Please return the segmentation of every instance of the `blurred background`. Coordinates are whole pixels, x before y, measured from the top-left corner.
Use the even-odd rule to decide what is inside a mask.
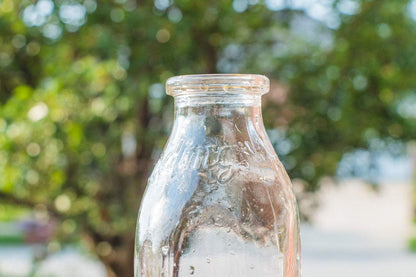
[[[174,75],[196,73],[261,73],[271,78],[271,92],[263,98],[264,120],[275,149],[292,178],[302,214],[303,275],[307,277],[346,276],[415,276],[416,268],[415,196],[416,128],[416,1],[398,0],[232,0],[204,1],[180,0],[37,0],[0,0],[0,276],[132,276],[135,221],[139,203],[147,178],[165,143],[172,124],[173,98],[165,96],[164,81]]]

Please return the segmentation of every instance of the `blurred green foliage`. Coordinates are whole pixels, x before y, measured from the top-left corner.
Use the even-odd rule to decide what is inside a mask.
[[[315,190],[322,177],[333,176],[343,153],[356,148],[368,148],[373,141],[408,141],[416,135],[416,25],[409,13],[409,1],[371,0],[327,1],[321,5],[321,21],[318,8],[307,9],[296,6],[299,1],[282,1],[226,0],[212,1],[168,0],[146,1],[120,0],[113,1],[75,0],[0,0],[0,200],[16,205],[32,207],[61,220],[59,235],[62,242],[84,236],[106,265],[119,276],[131,276],[134,229],[138,204],[149,173],[166,140],[172,121],[172,99],[165,97],[163,85],[167,78],[178,74],[223,72],[262,73],[272,78],[272,92],[265,97],[264,118],[277,151],[292,177],[304,181],[307,190]]]
[[[409,243],[409,247],[411,251],[416,252],[416,238],[412,238]]]
[[[4,204],[0,205],[0,222],[6,222],[17,219],[28,213],[28,209],[25,207],[18,207],[11,205]]]

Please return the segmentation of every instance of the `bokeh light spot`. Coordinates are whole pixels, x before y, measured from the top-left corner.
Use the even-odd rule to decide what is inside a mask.
[[[94,0],[85,0],[84,2],[84,6],[87,12],[90,13],[94,12],[96,10],[97,6],[97,2]]]
[[[234,10],[239,13],[243,12],[247,9],[248,5],[248,4],[247,0],[234,0],[232,4]]]
[[[26,25],[30,27],[35,26],[40,26],[44,24],[46,20],[45,17],[40,14],[37,10],[35,6],[36,5],[28,5],[23,12],[23,20]]]
[[[75,26],[80,26],[85,23],[86,10],[84,6],[80,4],[65,4],[61,6],[60,5],[59,14],[59,15],[63,23]]]
[[[168,12],[168,19],[173,22],[176,23],[180,22],[182,18],[182,13],[180,9],[176,7],[172,7]]]
[[[362,75],[358,75],[354,77],[353,81],[353,85],[354,89],[361,91],[365,89],[367,87],[368,83],[368,81],[366,77]]]
[[[38,121],[46,117],[49,111],[48,107],[45,103],[41,102],[39,102],[29,110],[28,114],[28,118],[32,121]]]
[[[409,12],[413,20],[416,21],[416,0],[414,0],[410,2],[409,7]]]
[[[123,80],[127,77],[127,73],[125,69],[124,68],[120,66],[116,66],[112,73],[113,77],[118,80]]]
[[[380,37],[384,39],[388,38],[392,35],[392,31],[390,26],[388,25],[389,24],[383,23],[379,25],[378,25],[377,29],[377,33]]]
[[[159,10],[163,11],[167,9],[171,4],[171,1],[169,0],[155,0],[154,2],[154,6]]]
[[[104,241],[101,242],[96,245],[96,250],[99,255],[104,257],[110,255],[112,251],[112,247],[111,246],[108,242]]]
[[[47,25],[43,26],[42,31],[43,35],[48,38],[54,40],[58,39],[61,36],[62,32],[62,28],[59,24],[55,23],[51,23],[49,24],[45,24]]]
[[[157,32],[156,37],[157,41],[161,43],[165,43],[169,41],[170,37],[170,32],[166,29],[161,29]]]
[[[163,84],[159,83],[154,83],[156,84],[152,84],[149,88],[149,95],[152,99],[153,98],[159,99],[164,97],[165,95],[165,89]]]
[[[75,221],[71,219],[67,219],[62,222],[62,226],[61,226],[64,233],[68,234],[72,234],[76,229],[77,225]]]
[[[12,61],[12,59],[8,53],[2,52],[4,53],[0,53],[0,67],[5,67],[9,65]]]
[[[38,184],[39,180],[39,175],[37,171],[33,170],[29,170],[26,174],[26,180],[29,184],[34,185]]]
[[[33,56],[37,55],[40,51],[40,47],[39,43],[35,42],[30,42],[26,47],[26,53],[31,56]]]
[[[39,155],[41,151],[41,149],[39,145],[40,144],[34,143],[33,142],[31,143],[27,146],[26,151],[30,156],[34,157]]]
[[[54,203],[57,210],[61,212],[66,212],[70,209],[71,205],[71,201],[69,197],[67,195],[63,194],[61,194],[55,199]]]
[[[110,17],[112,21],[118,23],[123,21],[124,17],[125,17],[124,12],[121,8],[113,8],[110,13]]]
[[[25,46],[26,42],[26,37],[24,35],[18,34],[14,36],[12,40],[12,43],[15,48],[19,49]]]
[[[351,0],[342,0],[337,3],[337,9],[342,13],[348,15],[352,15],[356,14],[359,10],[360,6],[358,2]]]
[[[285,0],[265,0],[265,3],[268,9],[269,8],[271,10],[276,11],[284,9],[286,6]]]

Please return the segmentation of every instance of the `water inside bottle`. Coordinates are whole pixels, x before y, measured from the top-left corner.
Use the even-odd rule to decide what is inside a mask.
[[[252,276],[265,277],[269,276],[278,277],[283,276],[283,257],[275,247],[271,246],[258,247],[253,241],[246,240],[238,236],[232,231],[226,228],[216,229],[210,229],[206,228],[197,230],[187,239],[185,248],[179,262],[179,276],[186,276],[209,277],[218,276],[247,277]]]

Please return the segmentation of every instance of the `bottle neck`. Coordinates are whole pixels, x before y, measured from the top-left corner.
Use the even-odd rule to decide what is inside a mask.
[[[194,144],[205,143],[212,140],[219,141],[223,144],[233,145],[239,142],[252,141],[254,136],[261,140],[268,140],[264,128],[261,113],[261,94],[213,93],[199,94],[179,95],[175,97],[175,121],[170,140],[175,140],[181,137],[186,139],[187,143]]]

